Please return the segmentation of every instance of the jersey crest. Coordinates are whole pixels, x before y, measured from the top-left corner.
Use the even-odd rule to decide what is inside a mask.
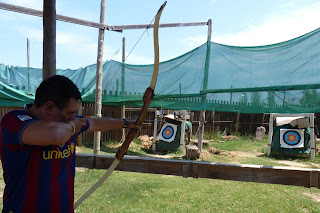
[[[33,118],[28,115],[17,115],[18,118],[22,121],[24,121],[32,119]]]

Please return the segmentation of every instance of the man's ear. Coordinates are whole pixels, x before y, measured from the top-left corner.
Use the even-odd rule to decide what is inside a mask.
[[[52,112],[56,106],[52,101],[48,101],[45,105],[45,111],[48,112]]]

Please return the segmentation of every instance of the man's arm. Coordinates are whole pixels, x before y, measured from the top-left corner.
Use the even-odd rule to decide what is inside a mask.
[[[59,145],[64,143],[68,141],[72,135],[72,133],[78,133],[82,127],[86,125],[86,119],[75,119],[70,121],[73,123],[67,122],[62,122],[46,121],[42,120],[36,121],[28,125],[22,133],[21,140],[23,144],[34,145]]]

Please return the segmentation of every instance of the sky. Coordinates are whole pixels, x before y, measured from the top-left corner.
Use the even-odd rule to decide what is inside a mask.
[[[205,22],[212,18],[212,34],[211,41],[223,44],[237,46],[258,46],[272,44],[292,39],[307,33],[320,27],[320,0],[185,0],[169,0],[161,16],[160,23],[172,23]],[[43,18],[0,9],[0,63],[5,65],[27,67],[27,37],[30,41],[30,67],[37,68],[42,68],[43,38]],[[56,61],[57,69],[76,69],[97,63],[98,29],[80,25],[57,21],[56,50],[57,57]],[[153,31],[151,27],[144,33],[144,29],[134,30],[127,30],[122,33],[105,31],[104,46],[104,61],[109,60],[121,61],[122,55],[122,37],[126,38],[126,57],[131,52],[125,63],[134,64],[153,64],[154,57],[153,48]],[[125,25],[150,24],[164,0],[106,0],[105,25]],[[159,28],[160,62],[177,57],[205,43],[207,38],[208,26],[200,26],[165,28]],[[99,23],[100,17],[100,6],[101,0],[56,0],[56,14],[63,15]],[[41,10],[43,9],[43,0],[0,0],[0,2]]]

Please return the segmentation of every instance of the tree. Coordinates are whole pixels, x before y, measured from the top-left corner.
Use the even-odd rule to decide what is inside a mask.
[[[275,96],[275,92],[273,91],[268,91],[267,103],[269,108],[274,108],[276,105]]]
[[[243,93],[243,94],[240,98],[239,102],[244,105],[247,105],[248,103],[248,97],[246,93]]]
[[[301,105],[309,106],[312,105],[319,105],[320,103],[320,95],[317,91],[316,89],[306,89],[308,90],[303,90],[303,97],[299,100],[301,101],[299,101]]]
[[[251,98],[251,103],[252,101],[253,105],[257,105],[256,106],[260,104],[261,104],[261,93],[259,92],[253,92]]]

